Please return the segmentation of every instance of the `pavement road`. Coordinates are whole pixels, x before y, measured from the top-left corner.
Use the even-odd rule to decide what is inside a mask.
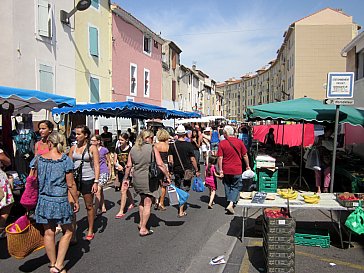
[[[135,208],[128,212],[125,218],[119,219],[114,218],[119,208],[119,193],[114,192],[113,187],[105,190],[108,211],[96,219],[95,226],[96,237],[92,242],[81,240],[85,233],[87,223],[85,210],[82,201],[80,211],[78,215],[78,226],[77,235],[80,242],[75,246],[70,247],[66,259],[66,268],[68,272],[109,273],[179,272],[188,273],[242,273],[265,272],[263,257],[261,237],[254,232],[254,219],[250,221],[250,225],[253,229],[248,230],[244,244],[239,240],[241,229],[240,211],[236,209],[237,215],[226,215],[224,209],[223,187],[219,184],[216,204],[212,210],[207,209],[208,191],[201,193],[192,192],[189,200],[188,215],[183,218],[177,218],[177,209],[169,206],[166,211],[153,211],[150,220],[151,227],[154,231],[153,235],[145,237],[139,237],[137,227],[139,209]],[[296,272],[302,273],[323,272],[364,272],[363,256],[363,237],[354,237],[353,248],[343,250],[335,246],[324,249],[313,247],[296,246]],[[47,267],[48,261],[44,249],[34,253],[21,260],[17,260],[9,256],[7,252],[6,240],[0,240],[0,273],[27,272],[49,272]],[[212,266],[208,264],[211,258],[219,255],[225,255],[228,264]],[[299,215],[302,219],[318,221],[321,217],[319,213],[313,214]],[[333,239],[334,246],[338,239],[334,235]],[[331,262],[337,265],[330,266]]]

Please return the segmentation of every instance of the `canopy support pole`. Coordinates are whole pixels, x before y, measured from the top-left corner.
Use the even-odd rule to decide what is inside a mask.
[[[336,157],[337,145],[338,126],[339,119],[340,105],[336,105],[336,113],[335,120],[334,139],[334,143],[332,159],[331,175],[330,188],[330,192],[333,193],[334,182],[335,170]]]

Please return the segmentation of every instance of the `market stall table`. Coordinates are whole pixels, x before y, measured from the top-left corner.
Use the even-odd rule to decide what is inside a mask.
[[[290,211],[297,210],[313,210],[313,209],[321,211],[325,210],[330,212],[330,218],[333,225],[340,237],[341,246],[343,249],[343,243],[341,221],[341,212],[343,211],[354,210],[351,208],[347,208],[340,205],[336,200],[335,194],[331,193],[320,193],[320,200],[318,204],[311,204],[305,203],[300,194],[314,194],[309,192],[301,192],[296,200],[289,200],[289,207]],[[257,203],[252,203],[250,199],[240,199],[236,206],[242,208],[242,216],[243,220],[242,231],[242,242],[244,242],[246,221],[249,217],[253,216],[256,212],[252,215],[249,216],[249,209],[256,209],[260,210],[264,208],[279,207],[288,207],[287,200],[282,198],[278,194],[274,200],[265,200],[263,204]],[[336,221],[333,216],[333,211],[338,211],[338,216]],[[338,229],[335,224],[335,222],[338,226]]]

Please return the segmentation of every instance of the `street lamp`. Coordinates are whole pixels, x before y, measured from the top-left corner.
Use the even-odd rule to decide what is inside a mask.
[[[64,10],[61,10],[60,13],[60,18],[61,22],[65,24],[69,24],[69,18],[73,16],[77,11],[83,11],[89,8],[91,4],[91,0],[80,0],[77,4],[69,13]]]

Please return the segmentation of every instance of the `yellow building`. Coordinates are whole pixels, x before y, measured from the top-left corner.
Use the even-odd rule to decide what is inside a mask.
[[[111,15],[108,0],[92,0],[91,6],[84,12],[77,13],[75,17],[75,38],[73,42],[75,46],[76,86],[76,98],[78,103],[95,102],[111,101],[112,96],[111,75],[111,45],[112,41],[111,32]]]

